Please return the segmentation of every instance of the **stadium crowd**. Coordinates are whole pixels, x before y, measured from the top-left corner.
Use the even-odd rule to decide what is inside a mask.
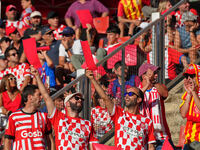
[[[162,15],[171,8],[175,1],[161,0],[157,4],[149,0],[119,0],[117,12],[117,21],[108,23],[108,27],[102,34],[91,21],[84,24],[82,15],[88,11],[92,18],[110,18],[109,11],[99,0],[77,0],[70,5],[64,16],[65,23],[61,24],[59,14],[54,11],[49,11],[46,18],[47,24],[42,23],[44,16],[34,6],[34,0],[21,0],[21,6],[23,10],[19,18],[17,14],[20,6],[10,5],[6,6],[5,13],[6,19],[0,21],[0,111],[3,117],[8,118],[7,125],[0,128],[6,132],[1,139],[1,146],[6,150],[19,150],[24,149],[28,150],[45,149],[57,150],[72,149],[78,150],[85,149],[95,149],[95,144],[108,132],[115,127],[115,148],[127,150],[162,150],[167,142],[170,149],[178,149],[173,143],[169,128],[166,119],[164,101],[168,96],[167,86],[158,82],[158,73],[161,69],[165,69],[165,77],[167,83],[183,71],[185,92],[182,98],[183,102],[180,107],[180,113],[183,118],[187,118],[185,130],[185,143],[183,149],[187,150],[191,149],[191,143],[200,142],[200,72],[200,65],[194,64],[199,56],[200,44],[200,27],[198,21],[199,17],[197,11],[193,9],[187,1],[165,18],[165,59],[165,68],[153,65],[152,42],[152,31],[148,30],[136,39],[129,47],[143,53],[145,62],[140,65],[135,72],[131,65],[126,65],[124,69],[125,85],[125,94],[122,96],[122,71],[123,67],[121,59],[107,61],[97,68],[97,71],[90,71],[88,61],[98,62],[104,59],[107,55],[120,46],[126,40],[151,23],[151,14],[157,11]],[[54,100],[51,96],[78,76],[78,72],[85,68],[85,74],[92,84],[92,100],[86,100],[92,103],[90,122],[79,116],[83,108],[84,96],[77,91],[76,85]],[[27,45],[31,48],[25,51],[25,41],[31,38],[35,40],[36,45]],[[86,41],[93,60],[89,59],[83,44]],[[38,68],[31,61],[31,57],[40,64]],[[35,57],[30,51],[36,49]],[[48,50],[43,50],[44,46],[48,46]],[[44,99],[45,105],[40,106]],[[104,22],[99,26],[106,26]],[[124,108],[120,107],[125,103]]]

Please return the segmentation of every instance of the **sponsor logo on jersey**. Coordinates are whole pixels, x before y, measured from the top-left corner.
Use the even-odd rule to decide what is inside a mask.
[[[21,137],[23,138],[27,138],[30,137],[28,138],[35,137],[42,137],[42,132],[38,130],[34,132],[28,132],[25,130],[21,132]]]

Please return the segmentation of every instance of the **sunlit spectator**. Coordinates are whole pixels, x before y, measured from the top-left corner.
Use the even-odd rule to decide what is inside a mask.
[[[66,26],[62,24],[59,23],[60,19],[59,20],[59,16],[57,12],[52,11],[48,13],[47,17],[48,23],[50,27],[50,29],[54,30],[53,31],[54,37],[56,40],[61,40],[62,38],[62,34],[61,34],[63,30]]]
[[[94,17],[92,18],[97,17],[97,14],[101,14],[101,17],[104,17],[108,15],[109,11],[104,5],[97,0],[89,0],[91,1],[85,0],[76,0],[68,9],[65,15],[65,21],[68,26],[71,27],[75,30],[76,34],[76,38],[78,39],[79,35],[79,30],[78,30],[81,24],[77,14],[76,11],[81,10],[89,10],[91,14]]]
[[[10,47],[12,48],[7,48],[5,54],[5,56],[8,61],[8,69],[7,67],[5,71],[7,75],[8,73],[12,74],[16,77],[17,81],[17,86],[20,91],[23,91],[24,87],[28,85],[30,81],[30,69],[28,64],[26,63],[21,63],[20,65],[19,60],[19,58],[17,52],[17,50],[18,49]]]
[[[21,24],[20,24],[19,28],[28,27],[30,26],[30,16],[33,11],[35,11],[35,9],[33,5],[34,4],[34,0],[21,0],[21,5],[23,9],[20,19]]]
[[[2,78],[0,86],[0,103],[3,115],[9,116],[13,111],[14,113],[17,109],[21,108],[21,102],[22,98],[21,97],[21,93],[17,87],[17,83],[16,78],[15,76],[11,74],[7,74]]]

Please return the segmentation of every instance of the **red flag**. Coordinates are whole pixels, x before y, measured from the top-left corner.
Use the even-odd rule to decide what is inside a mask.
[[[91,14],[89,10],[77,10],[76,12],[78,16],[83,28],[87,28],[86,24],[90,24],[93,28],[94,27],[93,23],[93,19]]]
[[[123,150],[120,148],[118,148],[114,146],[110,146],[96,143],[92,143],[93,150]]]
[[[166,138],[163,144],[162,149],[163,150],[174,150],[174,149],[171,145],[168,138]]]
[[[86,64],[89,70],[96,70],[97,68],[97,67],[94,62],[91,51],[89,46],[88,41],[81,41],[81,44],[83,52],[85,59]]]
[[[37,67],[37,69],[42,67],[42,66],[39,59],[37,54],[36,43],[35,38],[31,38],[23,40],[23,45],[25,54],[30,64],[34,66],[36,69]]]

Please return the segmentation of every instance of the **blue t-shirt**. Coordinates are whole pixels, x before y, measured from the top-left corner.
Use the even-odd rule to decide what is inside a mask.
[[[52,44],[50,45],[50,49],[51,50],[47,51],[47,55],[50,57],[53,62],[53,63],[56,67],[59,63],[59,48],[61,41],[54,40]]]
[[[181,44],[181,48],[187,49],[193,46],[192,45],[190,38],[190,32],[188,32],[185,30],[185,26],[186,25],[182,26],[177,29],[180,35]],[[198,29],[195,33],[196,36],[200,34],[200,29]]]
[[[42,80],[43,84],[45,84],[47,76],[49,76],[49,81],[50,87],[55,87],[56,84],[55,77],[54,69],[50,68],[47,64],[47,62],[46,62],[41,66],[43,67],[38,69]]]

